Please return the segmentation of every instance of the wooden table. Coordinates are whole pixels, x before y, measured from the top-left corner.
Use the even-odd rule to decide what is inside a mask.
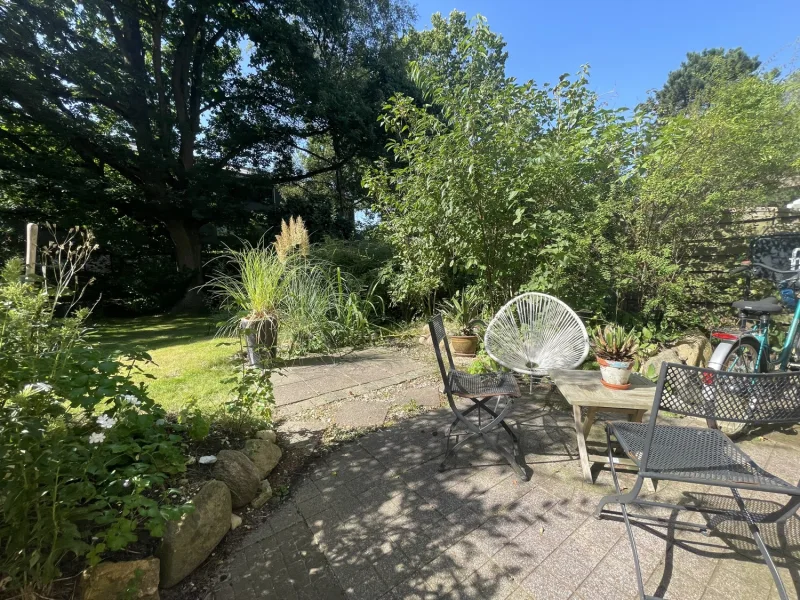
[[[631,388],[627,390],[612,390],[602,385],[599,371],[552,369],[548,374],[566,400],[573,408],[574,421],[583,476],[587,482],[593,483],[592,465],[596,463],[608,464],[608,456],[599,449],[596,453],[586,445],[593,424],[596,422],[598,413],[620,413],[626,415],[630,421],[641,422],[645,412],[652,408],[656,384],[634,373],[630,376]],[[614,464],[630,466],[636,464],[626,458],[614,458]],[[584,407],[587,409],[585,418],[581,415]]]

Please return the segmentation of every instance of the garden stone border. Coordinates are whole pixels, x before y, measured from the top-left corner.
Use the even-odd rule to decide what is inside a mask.
[[[232,502],[232,491],[224,480],[228,476],[219,470],[227,461],[215,461],[209,474],[221,476],[208,480],[190,502],[195,506],[195,510],[182,516],[181,520],[168,522],[164,538],[155,556],[140,560],[102,563],[96,567],[87,569],[82,573],[81,600],[97,600],[96,590],[113,589],[122,584],[123,589],[129,584],[132,576],[120,581],[119,573],[134,573],[141,569],[141,564],[148,564],[150,573],[148,581],[158,575],[160,583],[158,587],[165,589],[177,585],[205,562],[229,531],[239,526],[243,520],[232,509],[249,504],[254,509],[262,508],[272,497],[273,492],[266,478],[275,467],[283,452],[276,443],[276,433],[272,430],[261,430],[245,442],[243,451],[223,450],[227,456],[233,456],[236,464],[242,472],[257,476],[253,496],[243,503],[236,505]],[[132,596],[132,600],[158,600],[159,595],[153,580]],[[247,447],[261,449],[269,455],[270,461],[261,461],[257,467],[244,451]],[[198,543],[201,537],[208,543]]]

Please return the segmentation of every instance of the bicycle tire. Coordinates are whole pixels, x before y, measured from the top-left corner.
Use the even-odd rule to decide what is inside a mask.
[[[723,362],[720,370],[726,371],[743,372],[755,372],[755,361],[758,358],[760,350],[760,344],[757,339],[750,337],[740,338],[733,346]],[[747,428],[747,423],[741,422],[723,422],[718,424],[718,428],[731,439],[736,439],[742,436],[745,432]],[[740,354],[746,348],[752,353],[753,361],[749,362],[746,360],[739,362],[735,365],[730,364],[731,359],[738,355],[741,360]],[[760,360],[758,363],[758,372],[762,373],[767,372],[766,364],[769,360]],[[743,412],[747,411],[746,404],[743,408]]]

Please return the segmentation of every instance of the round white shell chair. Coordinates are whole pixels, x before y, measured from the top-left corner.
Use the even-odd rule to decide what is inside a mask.
[[[484,341],[485,348],[490,357],[501,365],[516,372],[534,377],[545,376],[550,368],[574,369],[581,365],[588,355],[589,345],[587,330],[578,315],[559,299],[542,293],[525,293],[511,300],[499,310],[486,329]]]

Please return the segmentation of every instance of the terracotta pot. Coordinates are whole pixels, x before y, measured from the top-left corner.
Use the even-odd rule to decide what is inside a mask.
[[[268,357],[273,358],[276,356],[276,351],[278,336],[278,321],[276,317],[269,317],[256,319],[250,318],[243,318],[240,322],[240,328],[242,332],[249,363],[252,367],[261,365],[261,354],[266,353]]]
[[[479,339],[478,336],[472,335],[465,335],[463,336],[449,336],[450,343],[455,354],[459,356],[475,356]]]
[[[610,361],[598,357],[597,361],[600,366],[601,376],[601,383],[607,387],[620,390],[629,389],[631,385],[629,381],[633,366],[633,361]]]

